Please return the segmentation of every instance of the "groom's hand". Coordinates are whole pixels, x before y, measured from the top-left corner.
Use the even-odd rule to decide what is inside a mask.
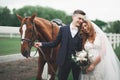
[[[38,47],[42,46],[42,43],[40,42],[36,42],[35,44],[34,42],[34,47],[38,48]]]

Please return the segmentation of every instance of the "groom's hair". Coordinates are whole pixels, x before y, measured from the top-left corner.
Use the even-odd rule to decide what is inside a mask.
[[[76,14],[86,15],[87,14],[83,11],[78,9],[74,11],[73,14],[73,15]]]

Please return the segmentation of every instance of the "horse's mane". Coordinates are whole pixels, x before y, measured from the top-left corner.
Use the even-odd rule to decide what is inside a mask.
[[[34,21],[36,24],[37,25],[43,25],[40,27],[46,28],[44,27],[51,28],[52,26],[52,25],[56,28],[58,28],[58,25],[53,23],[53,22],[50,21],[46,19],[37,17],[34,19]],[[51,25],[51,26],[50,27],[50,25]]]
[[[37,28],[38,32],[42,32],[38,34],[40,35],[38,36],[43,37],[44,35],[45,41],[47,41],[49,40],[50,41],[54,39],[56,37],[59,30],[59,29],[58,25],[48,20],[43,18],[35,17],[34,22],[36,26],[36,30]],[[54,33],[52,36],[52,31]]]

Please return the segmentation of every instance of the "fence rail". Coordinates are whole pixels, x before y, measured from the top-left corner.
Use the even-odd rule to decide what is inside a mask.
[[[4,37],[13,38],[20,38],[20,34],[18,33],[0,33],[0,37]]]
[[[16,38],[20,38],[19,27],[12,27],[4,26],[0,26],[0,37],[5,37]],[[120,45],[120,34],[110,33],[105,34],[107,35],[108,39],[112,45],[114,49]]]
[[[112,45],[114,49],[119,46],[120,46],[120,34],[110,33],[105,34],[107,35],[108,39]]]
[[[6,26],[0,26],[0,37],[6,37],[15,38],[19,38],[20,37],[19,28],[19,27]]]

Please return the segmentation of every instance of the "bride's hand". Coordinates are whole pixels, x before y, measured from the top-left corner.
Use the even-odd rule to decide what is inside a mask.
[[[92,64],[87,68],[86,72],[89,72],[94,70],[95,66],[96,65]]]

